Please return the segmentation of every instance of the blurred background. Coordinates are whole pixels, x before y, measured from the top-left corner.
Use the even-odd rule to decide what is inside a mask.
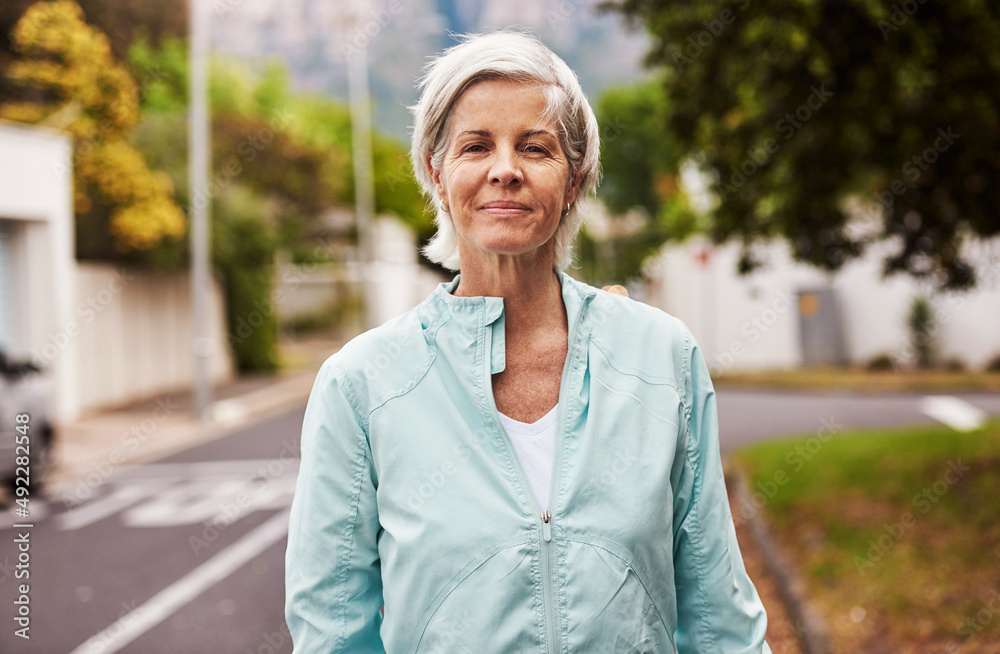
[[[0,11],[0,211],[0,474],[9,490],[0,525],[2,652],[291,652],[282,613],[284,536],[297,467],[302,411],[317,368],[348,339],[416,305],[451,274],[420,255],[435,226],[410,170],[408,142],[417,81],[428,59],[469,32],[516,26],[537,35],[575,70],[600,119],[603,183],[587,205],[572,275],[598,287],[622,284],[631,297],[677,315],[693,329],[715,379],[733,512],[747,566],[770,612],[769,640],[775,652],[1000,652],[1000,287],[1000,6],[973,0],[775,0],[486,2],[481,0],[200,0],[207,56],[191,59],[192,25],[188,1],[7,0]],[[29,433],[31,482],[19,491],[17,438]],[[200,147],[209,158],[207,174],[191,174]],[[13,540],[28,529],[31,543],[28,561]],[[208,135],[189,148],[191,124],[206,126]],[[204,211],[206,239],[198,242],[196,213]]]

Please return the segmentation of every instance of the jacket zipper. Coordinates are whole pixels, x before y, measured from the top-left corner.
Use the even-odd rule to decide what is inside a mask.
[[[557,598],[554,577],[553,547],[551,541],[551,513],[547,510],[542,510],[505,428],[501,422],[493,393],[490,366],[492,347],[492,334],[490,328],[486,325],[487,355],[485,359],[485,382],[489,395],[494,421],[503,435],[521,484],[541,521],[541,555],[543,586],[543,603],[546,616],[547,638],[547,649],[550,654],[555,654],[559,651]],[[588,298],[582,298],[580,310],[571,332],[560,383],[559,400],[560,406],[565,407],[563,402],[578,331],[588,305]],[[567,411],[560,411],[555,450],[553,473],[550,488],[550,502],[554,495],[560,465],[564,427]]]

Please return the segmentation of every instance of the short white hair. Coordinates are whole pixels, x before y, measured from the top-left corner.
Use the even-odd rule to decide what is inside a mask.
[[[435,202],[435,185],[426,166],[427,153],[431,154],[431,166],[440,172],[448,138],[449,118],[455,105],[470,87],[481,81],[504,79],[540,84],[547,100],[546,118],[554,119],[559,126],[559,140],[569,163],[569,180],[579,179],[578,200],[595,190],[599,177],[599,140],[597,120],[575,74],[566,63],[536,38],[520,31],[502,30],[486,34],[471,34],[460,37],[461,41],[430,62],[418,86],[422,91],[418,103],[410,108],[415,117],[410,153],[415,175],[425,194],[437,208],[435,219],[437,231],[422,251],[428,259],[452,270],[460,270],[458,242],[452,217]],[[555,234],[554,265],[559,271],[569,267],[573,260],[573,244],[584,219],[576,201],[561,219]]]

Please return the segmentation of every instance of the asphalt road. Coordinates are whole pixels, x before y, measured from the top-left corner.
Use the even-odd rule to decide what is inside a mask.
[[[300,408],[156,462],[106,476],[101,470],[68,491],[69,497],[31,498],[29,520],[18,519],[12,506],[0,518],[0,653],[81,654],[85,652],[273,654],[292,651],[283,616],[283,560],[287,528],[287,512],[298,467],[298,436],[303,412]],[[829,429],[924,422],[920,395],[853,396],[842,394],[750,392],[721,389],[718,393],[722,449],[764,438]],[[29,583],[30,641],[15,636],[15,616],[21,583]],[[30,579],[19,579],[17,537],[29,535]],[[962,398],[985,412],[1000,413],[1000,395],[967,395]],[[30,528],[12,529],[12,523],[32,523]]]
[[[287,653],[293,650],[283,616],[283,561],[287,529],[287,512],[298,467],[298,436],[303,412],[300,408],[157,462],[116,473],[95,489],[85,484],[69,489],[74,501],[35,498],[30,501],[30,529],[10,529],[11,524],[22,522],[10,509],[0,516],[0,652],[51,654],[115,651],[146,654]],[[20,583],[30,583],[30,641],[15,636],[14,610]],[[30,538],[30,580],[16,579],[18,554],[13,540],[26,532]],[[102,476],[96,469],[91,482]]]
[[[717,390],[721,448],[725,451],[756,441],[796,434],[809,435],[825,429],[833,433],[844,429],[928,423],[933,420],[922,411],[929,395],[916,393],[874,393],[862,395],[840,392],[785,392],[741,390],[721,388]],[[966,393],[955,397],[988,414],[1000,414],[1000,394]]]

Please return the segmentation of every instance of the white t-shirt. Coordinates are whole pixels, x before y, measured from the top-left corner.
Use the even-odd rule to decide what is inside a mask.
[[[538,502],[543,511],[548,508],[550,490],[553,471],[556,440],[558,402],[547,414],[533,423],[520,422],[498,412],[501,422],[508,434]]]

